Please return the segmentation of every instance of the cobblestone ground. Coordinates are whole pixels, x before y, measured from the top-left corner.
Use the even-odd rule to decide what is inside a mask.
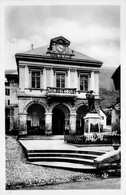
[[[101,178],[96,178],[96,176],[92,174],[88,174],[81,172],[77,172],[59,169],[53,168],[47,168],[40,166],[33,165],[28,162],[26,158],[23,150],[20,144],[16,139],[16,137],[12,136],[6,136],[6,189],[19,189],[30,186],[42,186],[46,185],[71,182],[89,180],[97,180]]]

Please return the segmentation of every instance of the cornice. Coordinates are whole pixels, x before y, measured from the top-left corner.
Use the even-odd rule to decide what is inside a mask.
[[[19,53],[15,55],[17,63],[20,61],[18,60],[23,60],[36,62],[34,61],[39,62],[44,62],[51,63],[60,64],[58,63],[68,65],[72,64],[71,65],[83,66],[85,65],[89,67],[99,67],[99,68],[101,67],[103,63],[100,61],[92,61],[86,60],[76,59],[70,58],[72,59],[64,58],[54,58],[50,56],[33,55],[25,54],[24,54]]]

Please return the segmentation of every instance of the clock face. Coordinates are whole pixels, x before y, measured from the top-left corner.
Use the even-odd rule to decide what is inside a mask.
[[[65,51],[65,47],[63,45],[59,44],[57,46],[57,51],[61,53]]]

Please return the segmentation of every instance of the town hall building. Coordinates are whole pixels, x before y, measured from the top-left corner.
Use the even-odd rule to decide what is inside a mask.
[[[23,53],[18,53],[15,55],[17,66],[18,73],[19,77],[19,87],[17,96],[18,98],[18,118],[17,116],[19,130],[19,134],[29,134],[52,135],[62,135],[66,132],[69,134],[78,134],[84,132],[84,118],[87,113],[88,109],[88,101],[86,97],[87,91],[93,90],[95,95],[95,107],[98,113],[100,101],[99,94],[99,79],[100,67],[102,66],[102,62],[94,59],[90,57],[78,52],[70,49],[70,41],[65,38],[61,36],[51,39],[49,45],[35,49],[32,48],[31,50]]]

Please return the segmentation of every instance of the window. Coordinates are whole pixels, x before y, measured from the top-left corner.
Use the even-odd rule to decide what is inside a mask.
[[[63,88],[65,88],[65,74],[57,74],[56,77],[56,87]]]
[[[80,90],[83,91],[87,91],[88,89],[88,76],[84,75],[80,75]]]
[[[5,91],[5,95],[9,96],[10,94],[10,89],[6,88]]]
[[[39,87],[40,89],[40,72],[32,72],[32,88],[38,89]]]

